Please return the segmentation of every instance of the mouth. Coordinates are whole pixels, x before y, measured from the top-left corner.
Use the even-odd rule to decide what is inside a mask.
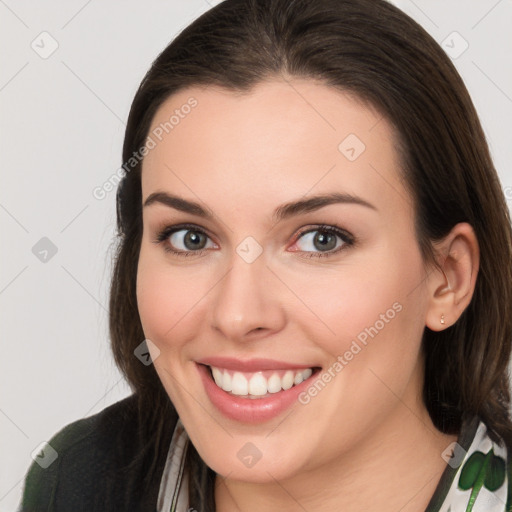
[[[314,377],[322,369],[319,367],[295,368],[264,370],[249,372],[238,371],[211,365],[202,365],[207,368],[209,377],[215,384],[219,388],[230,395],[247,399],[263,399],[286,391]]]
[[[250,424],[257,424],[275,419],[283,414],[290,408],[297,405],[304,407],[299,398],[310,386],[314,386],[322,367],[307,364],[293,363],[283,360],[259,358],[247,359],[219,356],[213,356],[194,361],[206,395],[211,405],[224,416],[239,423]]]

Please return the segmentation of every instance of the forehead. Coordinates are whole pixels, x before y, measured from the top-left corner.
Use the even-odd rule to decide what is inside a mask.
[[[399,178],[399,165],[392,126],[374,109],[349,94],[310,80],[261,82],[247,94],[214,87],[193,87],[180,91],[167,99],[154,116],[148,136],[153,139],[154,146],[144,159],[142,177],[143,198],[158,190],[167,191],[191,198],[195,195],[210,206],[228,206],[230,202],[258,201],[260,206],[281,203],[304,195],[337,190],[362,196],[375,203],[385,200],[397,201],[407,199]]]

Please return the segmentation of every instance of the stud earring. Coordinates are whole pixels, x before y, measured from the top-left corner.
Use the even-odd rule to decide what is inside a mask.
[[[440,323],[443,324],[445,324],[445,321],[444,314],[442,314],[440,319]]]

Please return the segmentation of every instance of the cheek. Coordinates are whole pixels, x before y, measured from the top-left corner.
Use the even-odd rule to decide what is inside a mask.
[[[146,265],[143,259],[139,263],[137,278],[137,301],[140,318],[146,337],[150,339],[159,345],[165,337],[176,321],[175,317],[176,311],[172,288],[169,288],[167,281],[154,266]]]
[[[177,265],[170,265],[166,259],[166,255],[147,247],[143,244],[140,254],[137,275],[137,287],[136,292],[138,309],[145,336],[156,344],[162,352],[176,351],[197,335],[197,331],[202,324],[196,319],[203,317],[206,304],[205,298],[209,290],[213,285],[211,276],[208,276],[208,269],[192,270],[188,266],[181,268]]]
[[[142,325],[146,336],[159,346],[162,351],[172,338],[181,318],[185,316],[187,307],[183,285],[161,260],[143,246],[140,254],[137,275],[137,303]]]
[[[423,330],[426,305],[424,289],[421,285],[424,274],[422,259],[414,243],[401,245],[382,245],[381,251],[374,251],[342,271],[322,272],[295,281],[297,295],[303,297],[309,311],[302,312],[310,321],[302,321],[301,326],[307,331],[310,338],[323,348],[334,359],[341,355],[347,361],[345,374],[351,374],[355,380],[347,381],[347,385],[354,385],[358,378],[370,378],[369,368],[381,369],[390,379],[394,379],[393,371],[398,379],[413,371],[416,364]]]
[[[322,418],[310,418],[311,423],[310,430],[325,431],[325,418],[331,418],[333,426],[326,435],[345,443],[344,439],[357,440],[388,415],[401,400],[410,401],[406,396],[412,379],[416,374],[424,322],[425,299],[422,288],[417,285],[421,280],[422,270],[421,259],[410,259],[408,265],[401,267],[399,260],[387,269],[385,265],[365,266],[364,271],[345,272],[342,278],[316,279],[314,291],[309,293],[306,301],[311,310],[317,312],[322,321],[302,322],[303,327],[309,329],[308,335],[329,354],[330,364],[324,369],[325,385],[311,386],[301,403],[313,402],[322,412]],[[344,426],[344,438],[336,431],[341,421]],[[328,449],[323,455],[328,460],[331,455]],[[303,283],[301,289],[307,290]]]

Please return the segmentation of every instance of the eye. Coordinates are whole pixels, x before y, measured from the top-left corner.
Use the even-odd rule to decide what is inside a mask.
[[[337,253],[346,248],[354,244],[354,237],[347,232],[335,226],[329,226],[323,225],[300,233],[296,243],[302,242],[302,248],[298,251],[311,253],[303,257],[315,257],[327,257]],[[319,252],[310,252],[318,249]]]
[[[207,245],[210,238],[204,231],[196,226],[190,225],[180,225],[178,226],[166,227],[159,232],[153,243],[163,244],[165,251],[181,256],[186,256],[202,254],[207,249],[212,247],[212,245]],[[214,243],[213,247],[216,247]]]

